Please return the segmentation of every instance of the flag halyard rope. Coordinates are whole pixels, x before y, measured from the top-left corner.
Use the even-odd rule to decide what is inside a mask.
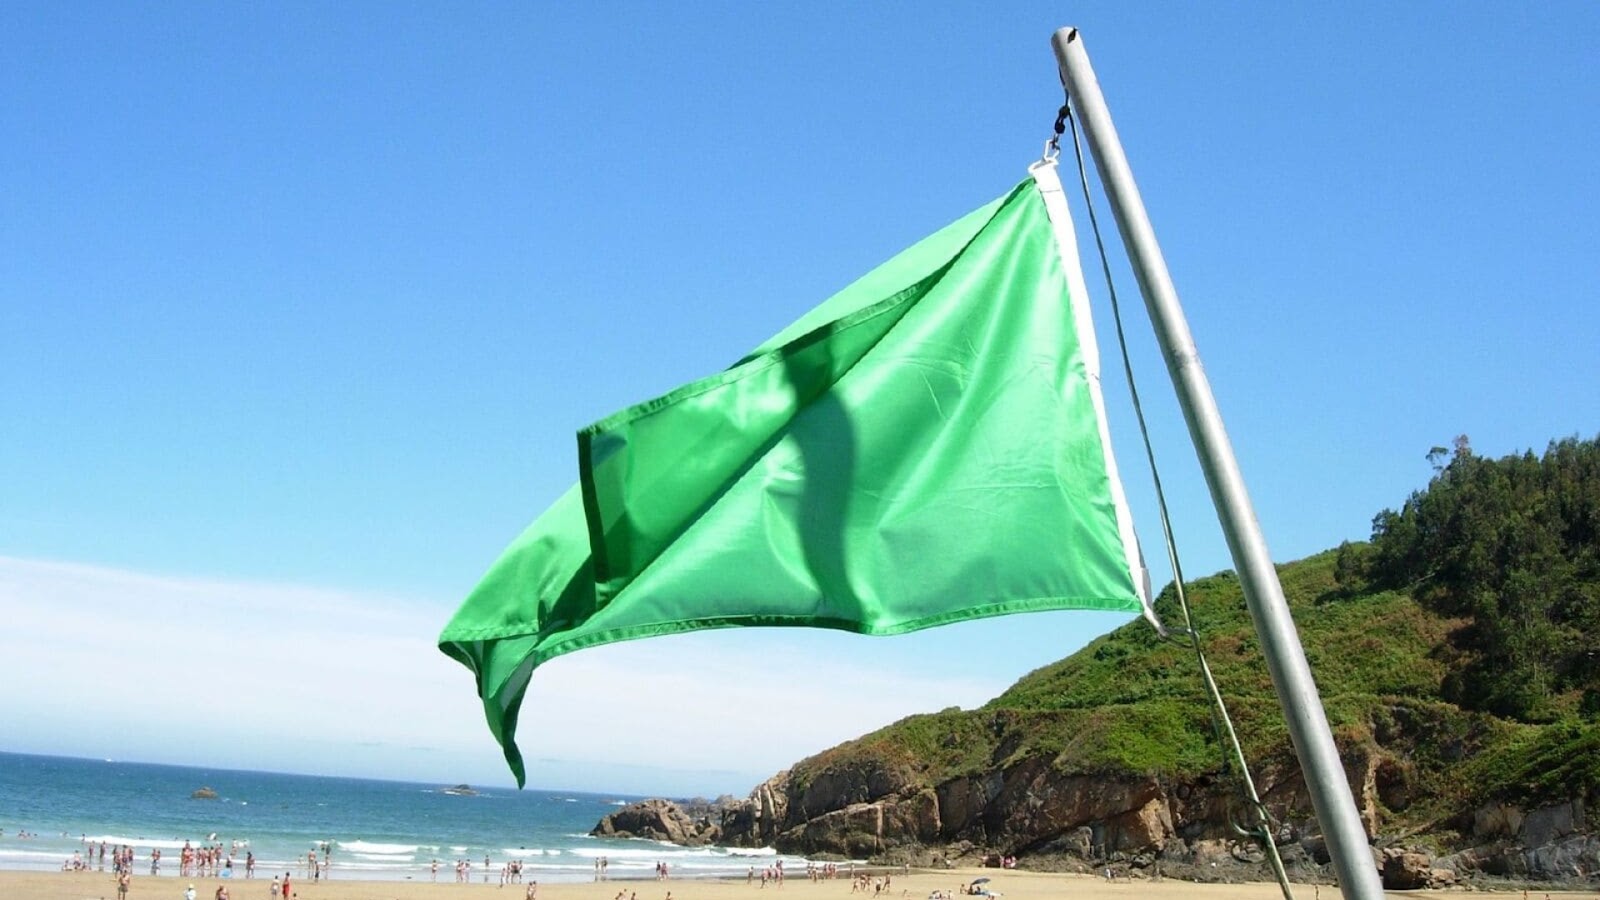
[[[1277,849],[1271,815],[1259,797],[1228,711],[1204,654],[1200,636],[1193,623],[1185,591],[1183,576],[1161,480],[1129,356],[1123,321],[1105,247],[1093,205],[1085,161],[1069,96],[1060,108],[1045,149],[1046,160],[1059,155],[1061,138],[1070,130],[1083,197],[1109,297],[1122,362],[1157,501],[1162,535],[1172,572],[1175,596],[1184,620],[1182,630],[1156,627],[1162,638],[1177,641],[1185,637],[1193,650],[1208,697],[1214,734],[1223,751],[1223,778],[1227,778],[1235,768],[1240,797],[1253,823],[1241,824],[1230,809],[1230,826],[1242,836],[1253,838],[1262,848],[1286,900],[1294,900],[1285,867]]]

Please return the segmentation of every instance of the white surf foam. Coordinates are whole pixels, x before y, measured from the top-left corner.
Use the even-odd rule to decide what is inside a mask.
[[[414,854],[420,849],[420,845],[371,842],[357,840],[355,841],[339,841],[335,844],[340,849],[359,854],[379,854],[383,855]]]
[[[48,862],[58,865],[63,861],[71,858],[70,852],[66,853],[28,850],[0,850],[0,860],[15,860],[21,862]]]
[[[108,845],[126,845],[138,848],[180,849],[187,843],[194,847],[203,843],[197,839],[187,841],[181,838],[164,840],[131,837],[115,835],[96,835],[83,838],[84,843],[97,845],[102,842]]]

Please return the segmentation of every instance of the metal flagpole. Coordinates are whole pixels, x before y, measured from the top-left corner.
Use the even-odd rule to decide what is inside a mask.
[[[1294,623],[1171,279],[1078,31],[1068,26],[1055,32],[1052,42],[1070,102],[1087,137],[1164,356],[1222,526],[1309,791],[1344,897],[1362,900],[1382,900],[1383,894],[1375,863]]]

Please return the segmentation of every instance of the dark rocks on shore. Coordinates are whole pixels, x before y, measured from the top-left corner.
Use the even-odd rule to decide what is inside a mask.
[[[1260,848],[1228,831],[1226,795],[1212,783],[1172,784],[1149,777],[1068,776],[1033,762],[983,776],[962,777],[930,789],[882,768],[816,773],[803,784],[784,771],[760,786],[745,800],[690,801],[688,807],[662,798],[635,803],[603,818],[590,834],[662,840],[681,845],[768,846],[813,858],[866,858],[875,863],[940,868],[950,865],[979,866],[1007,856],[1018,856],[1024,869],[1104,873],[1131,878],[1177,878],[1207,882],[1271,879]],[[1372,857],[1387,890],[1406,890],[1502,882],[1589,883],[1600,868],[1600,837],[1589,831],[1581,799],[1529,811],[1499,806],[1481,809],[1463,837],[1479,845],[1444,857],[1378,834]],[[1334,877],[1318,825],[1290,799],[1305,788],[1297,773],[1267,770],[1262,775],[1274,787],[1283,820],[1275,842],[1294,880],[1324,883]]]
[[[602,818],[590,833],[597,836],[631,837],[665,841],[684,846],[698,846],[720,842],[722,838],[721,817],[713,818],[711,805],[702,800],[694,801],[690,807],[694,814],[671,800],[652,799],[631,804]]]

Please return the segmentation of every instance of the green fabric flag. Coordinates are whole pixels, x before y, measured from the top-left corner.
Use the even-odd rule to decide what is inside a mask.
[[[526,777],[514,736],[519,708],[533,669],[553,657],[598,644],[710,628],[737,626],[814,626],[883,636],[992,615],[1059,609],[1142,610],[1143,576],[1106,435],[1095,351],[1069,224],[1052,167],[910,248],[816,308],[728,370],[618,413],[578,433],[580,480],[508,548],[442,632],[440,648],[473,670],[490,726],[520,784]]]

